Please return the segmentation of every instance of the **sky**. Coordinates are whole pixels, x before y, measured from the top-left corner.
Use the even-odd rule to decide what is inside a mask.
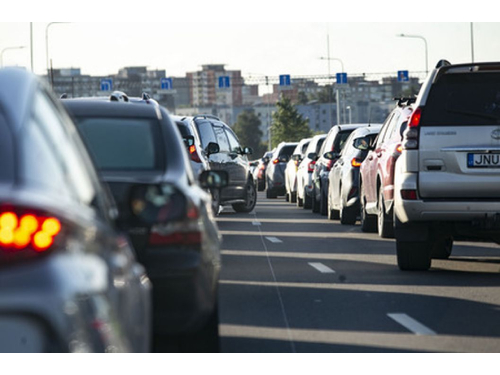
[[[410,8],[406,10],[377,8],[371,11],[362,1],[345,10],[334,5],[317,7],[316,0],[310,0],[299,7],[271,6],[271,2],[228,2],[221,0],[208,10],[206,3],[186,1],[182,7],[170,9],[162,2],[146,2],[153,7],[133,7],[119,17],[116,9],[97,5],[97,22],[95,11],[84,10],[75,18],[75,12],[67,11],[75,2],[56,2],[58,11],[55,16],[45,8],[30,8],[32,13],[55,19],[75,19],[67,23],[53,24],[47,29],[48,22],[33,22],[33,60],[35,73],[42,74],[46,71],[46,33],[48,29],[49,55],[54,68],[80,67],[83,74],[102,75],[116,74],[120,68],[127,66],[145,66],[166,71],[166,76],[183,76],[188,72],[200,70],[203,64],[226,64],[226,69],[241,70],[244,77],[287,74],[294,76],[310,76],[332,74],[343,70],[349,74],[397,73],[398,69],[424,73],[427,61],[430,70],[442,58],[454,63],[470,62],[472,58],[471,37],[471,22],[480,18],[472,12],[462,15],[456,11],[453,18],[433,7],[443,21],[414,22],[422,18]],[[9,47],[24,46],[28,48],[7,50],[3,54],[3,65],[18,65],[30,68],[30,21],[8,22],[23,15],[25,19],[34,19],[21,11],[24,0],[20,0],[18,5],[20,9],[0,18],[0,51]],[[474,21],[473,28],[475,61],[500,61],[500,22]],[[426,48],[423,39],[396,36],[402,33],[426,38],[428,59],[425,58]],[[365,8],[364,17],[351,17],[357,6]],[[151,17],[151,22],[135,22],[145,14]],[[105,4],[89,0],[85,4]],[[434,4],[423,0],[420,4]],[[150,8],[159,10],[152,13]]]

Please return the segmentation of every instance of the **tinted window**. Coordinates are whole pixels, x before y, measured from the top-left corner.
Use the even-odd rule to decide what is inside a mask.
[[[78,123],[82,136],[90,151],[98,168],[104,170],[152,170],[161,168],[158,146],[155,143],[155,139],[160,139],[160,135],[157,121],[148,119],[114,118],[79,118]]]
[[[226,129],[226,134],[228,138],[230,147],[230,150],[234,152],[241,152],[241,147],[235,135],[230,130]]]
[[[280,156],[290,156],[292,155],[294,150],[296,146],[295,146],[289,145],[291,146],[285,146],[280,150],[279,155]]]
[[[10,131],[7,127],[6,119],[0,111],[0,181],[12,181],[14,174],[14,157],[12,140]]]
[[[319,139],[317,145],[316,144],[316,148],[315,152],[318,154],[320,149],[322,146],[325,140],[325,138],[321,138],[323,139]]]
[[[346,141],[352,132],[352,130],[347,130],[349,131],[343,131],[339,133],[335,139],[335,143],[333,148],[332,150],[336,152],[339,152],[343,150]]]
[[[421,126],[447,125],[498,125],[500,118],[500,74],[496,73],[482,73],[454,74],[445,74],[433,85],[428,97],[427,102],[422,114]]]
[[[191,136],[192,134],[191,130],[189,127],[189,126],[182,122],[176,122],[176,124],[180,133],[181,133],[182,137]]]
[[[223,128],[219,126],[215,126],[213,127],[216,137],[216,141],[219,145],[220,149],[220,152],[229,152],[230,148],[226,135]]]
[[[202,145],[204,149],[207,147],[208,143],[212,142],[217,143],[213,129],[211,123],[207,121],[197,121],[196,124],[201,140]]]

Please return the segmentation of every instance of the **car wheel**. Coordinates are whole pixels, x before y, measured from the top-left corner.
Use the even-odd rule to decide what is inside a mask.
[[[260,192],[265,190],[265,181],[263,180],[258,180],[257,187],[258,185],[258,191]]]
[[[381,186],[379,190],[378,201],[377,203],[378,209],[377,221],[378,233],[381,238],[394,238],[394,226],[392,218],[392,215],[386,214],[385,202],[383,195],[383,187]]]
[[[396,239],[397,264],[400,270],[409,271],[426,271],[430,268],[431,264],[430,248],[431,246],[428,241],[422,242],[404,242]]]
[[[377,220],[376,216],[372,215],[368,215],[365,208],[365,198],[363,185],[361,183],[360,196],[360,216],[361,230],[364,232],[377,232]]]
[[[277,195],[274,194],[272,190],[268,188],[267,190],[266,188],[266,198],[270,199],[274,199],[277,198]]]
[[[297,194],[296,192],[292,192],[290,196],[290,202],[292,203],[296,203],[297,201]]]
[[[320,197],[319,212],[322,216],[326,216],[327,215],[328,199],[328,192],[325,192],[325,188],[322,186]]]
[[[355,224],[357,219],[357,215],[356,208],[354,207],[346,207],[344,206],[342,197],[340,197],[340,204],[341,204],[339,212],[340,223],[343,225],[353,225]]]
[[[330,201],[332,200],[328,200],[328,202],[327,215],[329,220],[334,220],[339,219],[339,211],[332,208],[333,202]]]
[[[312,199],[315,199],[310,197],[306,194],[305,188],[304,187],[304,191],[303,208],[306,209],[311,209],[312,207]]]
[[[239,203],[231,205],[236,212],[242,212],[246,213],[251,212],[254,208],[256,204],[257,198],[257,194],[255,186],[252,180],[248,180],[247,182],[246,189],[246,196],[245,198],[246,202],[244,203]]]
[[[216,307],[205,325],[199,330],[191,334],[183,335],[180,341],[180,348],[182,353],[216,353],[220,352],[219,322],[218,308]]]
[[[432,259],[447,259],[451,256],[453,244],[453,238],[451,237],[443,237],[435,240],[431,242],[433,242],[432,250],[431,251],[431,255]]]
[[[288,202],[290,201],[290,196],[288,192],[285,194],[285,201]]]
[[[311,201],[311,208],[313,213],[319,213],[319,203],[316,199],[316,188],[314,187],[313,189]]]

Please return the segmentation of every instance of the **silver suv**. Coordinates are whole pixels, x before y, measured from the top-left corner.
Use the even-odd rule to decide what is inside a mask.
[[[403,151],[396,164],[395,183],[395,231],[398,265],[401,270],[428,270],[432,259],[445,259],[450,256],[454,238],[461,237],[486,239],[500,244],[500,62],[492,63],[452,65],[443,59],[430,74],[420,90],[403,139]]]

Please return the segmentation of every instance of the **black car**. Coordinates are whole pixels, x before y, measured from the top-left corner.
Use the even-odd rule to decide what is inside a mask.
[[[112,199],[101,186],[91,160],[69,116],[47,87],[33,75],[22,69],[2,69],[0,73],[0,352],[88,352],[129,351],[146,352],[150,350],[150,324],[151,286],[144,269],[137,261],[127,238],[116,230],[116,208]]]
[[[222,170],[227,172],[229,176],[229,182],[227,187],[221,190],[219,200],[220,205],[231,205],[236,212],[251,212],[255,206],[257,199],[256,189],[248,162],[247,155],[252,155],[253,149],[241,146],[237,137],[230,127],[225,124],[217,117],[209,115],[200,115],[193,117],[189,117],[184,120],[193,122],[201,140],[202,148],[208,151],[211,143],[219,144],[219,152],[215,153],[207,152],[211,170]]]
[[[153,315],[155,342],[154,350],[163,351],[215,352],[219,350],[217,293],[220,268],[220,236],[212,215],[211,196],[204,189],[222,187],[227,183],[227,174],[218,172],[205,171],[200,174],[201,187],[195,179],[181,135],[165,108],[155,104],[143,104],[84,99],[63,100],[74,117],[78,128],[100,172],[101,179],[108,184],[119,208],[119,223],[121,228],[129,234],[139,259],[145,266],[153,284]],[[166,343],[177,344],[167,348]]]

